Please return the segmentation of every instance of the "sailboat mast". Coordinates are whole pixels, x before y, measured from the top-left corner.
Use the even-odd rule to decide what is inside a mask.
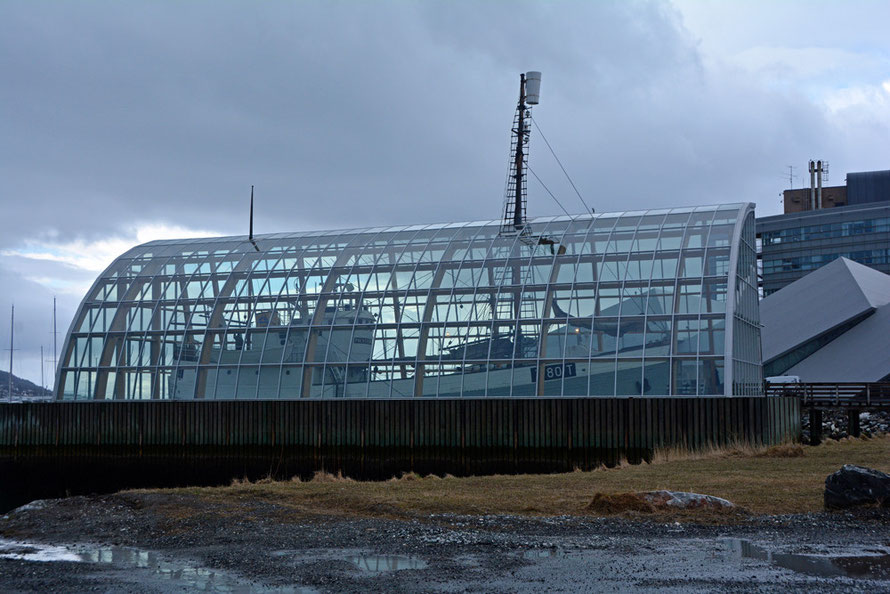
[[[260,251],[260,250],[254,238],[253,230],[254,212],[254,187],[252,184],[251,189],[250,205],[249,224],[249,242],[252,244],[256,251]]]
[[[55,373],[57,365],[57,337],[56,314],[56,298],[54,295],[53,302],[53,314],[52,318],[53,324],[53,373],[55,378]]]
[[[12,389],[13,383],[12,379],[13,367],[14,339],[14,303],[11,308],[10,340],[10,349],[9,347],[10,355],[9,364],[8,387],[8,395],[9,401],[12,401]]]

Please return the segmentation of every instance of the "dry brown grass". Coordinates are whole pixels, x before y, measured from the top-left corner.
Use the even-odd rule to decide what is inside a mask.
[[[634,493],[603,493],[599,492],[594,494],[593,498],[585,509],[599,515],[610,515],[631,512],[654,513],[656,508],[649,502],[644,499],[640,494]]]
[[[408,473],[395,480],[371,482],[357,481],[338,475],[319,473],[310,481],[235,481],[228,487],[183,489],[208,502],[243,505],[258,501],[274,503],[298,513],[379,515],[424,514],[450,512],[461,514],[604,515],[613,513],[607,495],[664,489],[697,492],[725,498],[755,514],[801,513],[821,510],[825,477],[847,462],[890,472],[890,435],[869,439],[848,439],[811,448],[792,444],[768,448],[737,447],[684,455],[681,451],[659,452],[650,464],[633,465],[625,464],[609,469],[548,475],[504,475],[458,478],[448,475],[443,478]],[[596,493],[601,494],[600,503],[590,507]]]
[[[324,471],[316,471],[310,481],[312,483],[342,483],[355,482],[354,479],[343,476],[342,472],[338,471],[337,475]]]
[[[806,456],[806,451],[803,445],[797,444],[783,444],[768,448],[768,449],[758,455],[762,457],[779,458],[794,458]]]

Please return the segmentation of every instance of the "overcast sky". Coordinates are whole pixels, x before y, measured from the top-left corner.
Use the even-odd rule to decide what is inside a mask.
[[[498,218],[502,204],[511,126],[520,71],[543,71],[542,98],[533,115],[588,203],[599,212],[752,200],[761,216],[780,212],[791,164],[800,188],[808,158],[828,159],[832,184],[843,184],[845,173],[890,168],[890,1],[754,1],[562,2],[48,2],[4,0],[0,8],[0,348],[9,348],[9,305],[16,302],[16,374],[40,382],[40,345],[50,359],[52,297],[59,296],[59,349],[75,309],[90,283],[113,258],[133,245],[156,238],[245,233],[250,184],[257,186],[257,233]],[[583,212],[583,207],[534,129],[530,165],[570,213]],[[531,217],[563,212],[534,180],[528,196]]]

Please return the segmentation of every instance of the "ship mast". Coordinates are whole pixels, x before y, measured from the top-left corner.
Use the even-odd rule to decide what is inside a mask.
[[[526,211],[528,158],[526,146],[529,140],[530,130],[531,106],[539,103],[541,72],[530,71],[520,75],[520,83],[519,96],[511,134],[511,151],[505,193],[503,217],[499,235],[518,237],[524,243],[532,241],[528,235]],[[516,322],[513,331],[513,342],[514,356],[518,356],[523,342],[522,326],[518,323],[521,316],[521,292],[515,289],[507,301],[513,318]],[[517,260],[510,265],[510,272],[513,286],[517,287],[521,284],[523,271]],[[498,318],[498,299],[492,299],[492,317]],[[500,332],[496,325],[492,338],[498,340]]]
[[[526,126],[526,98],[525,85],[526,79],[525,74],[520,74],[520,93],[517,114],[518,124],[513,130],[513,134],[517,136],[515,155],[512,170],[514,181],[514,201],[513,226],[516,231],[520,231],[524,228],[526,220],[525,216],[526,188],[523,183],[526,176],[527,162],[524,149],[524,145],[528,142],[529,131]]]
[[[526,213],[527,197],[527,153],[526,146],[529,142],[531,110],[531,106],[539,103],[541,72],[532,71],[520,75],[520,92],[512,130],[510,168],[506,184],[504,214],[500,234],[511,234],[522,233],[525,229],[527,221]]]

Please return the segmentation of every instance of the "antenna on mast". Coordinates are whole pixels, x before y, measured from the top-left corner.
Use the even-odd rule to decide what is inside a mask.
[[[526,147],[529,140],[530,129],[531,107],[539,103],[541,76],[539,71],[530,71],[520,75],[520,92],[512,130],[511,145],[510,168],[506,184],[504,214],[501,227],[501,234],[523,233],[527,223],[526,211],[527,199],[527,177],[528,163]]]
[[[249,224],[249,241],[257,251],[261,251],[260,250],[254,238],[253,232],[254,210],[254,187],[252,184],[251,189],[250,205]]]

